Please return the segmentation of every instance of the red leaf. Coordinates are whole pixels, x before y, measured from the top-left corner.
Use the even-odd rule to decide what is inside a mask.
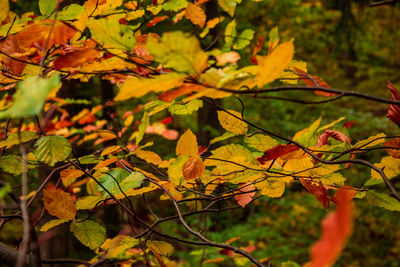
[[[218,252],[222,255],[233,256],[234,254],[234,252],[232,250],[226,249],[225,248],[221,250]]]
[[[328,138],[331,137],[337,140],[350,144],[351,139],[342,133],[337,131],[329,130],[325,130],[319,137],[317,143],[317,147],[320,147],[326,144],[327,144]]]
[[[395,123],[400,127],[400,106],[398,105],[390,104],[388,111],[386,115],[389,119]],[[390,89],[392,96],[392,100],[395,100],[400,101],[400,95],[396,88],[394,86],[390,81],[387,81],[387,88]]]
[[[396,158],[400,158],[400,138],[396,138],[388,141],[384,142],[384,146],[389,148],[387,148],[385,148],[388,153],[393,157]],[[390,148],[388,147],[392,147]]]
[[[158,16],[160,17],[155,17],[154,19],[147,23],[147,27],[152,27],[159,23],[160,22],[166,19],[167,18],[169,17],[166,16]]]
[[[235,195],[235,198],[237,202],[240,206],[244,208],[245,206],[251,202],[256,192],[255,191],[255,187],[249,182],[250,183],[243,184],[239,184],[238,194]]]
[[[352,127],[355,123],[355,121],[348,121],[344,123],[344,127],[348,129],[348,128]]]
[[[291,152],[293,152],[299,149],[299,147],[294,144],[290,144],[284,145],[280,144],[273,147],[264,152],[263,156],[257,158],[257,160],[261,163],[259,164],[263,164],[267,161],[276,159]]]
[[[353,209],[352,200],[356,192],[347,187],[343,187],[338,190],[334,197],[337,203],[337,209],[325,217],[322,222],[322,237],[311,247],[311,261],[306,265],[309,267],[331,266],[337,259],[345,245],[348,238],[352,231],[353,218]]]
[[[9,35],[1,44],[0,51],[5,54],[8,55],[21,59],[21,60],[26,61],[28,57],[24,56],[19,57],[12,54],[18,53],[22,53],[24,52],[22,48],[20,46],[17,40],[13,35]],[[22,74],[24,69],[25,69],[26,63],[14,60],[8,57],[4,56],[1,61],[6,67],[9,71],[15,75],[18,75]]]
[[[329,207],[330,201],[332,199],[327,189],[323,186],[321,182],[320,181],[318,185],[312,183],[311,181],[303,180],[305,179],[300,179],[300,181],[307,191],[314,195],[315,195],[318,200],[326,209]]]

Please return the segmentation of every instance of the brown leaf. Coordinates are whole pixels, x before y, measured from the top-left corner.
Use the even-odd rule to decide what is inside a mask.
[[[386,115],[389,119],[395,123],[400,127],[400,106],[398,105],[390,104],[388,111]],[[392,100],[395,100],[400,101],[400,95],[396,88],[394,86],[390,81],[387,81],[387,88],[390,89],[392,96]]]
[[[325,217],[322,222],[322,237],[311,247],[311,262],[307,263],[307,267],[312,267],[331,266],[337,259],[345,245],[348,238],[352,231],[353,218],[353,209],[352,200],[356,192],[347,187],[343,187],[338,190],[334,197],[337,203],[337,209]]]
[[[239,184],[238,194],[235,195],[235,198],[237,202],[240,206],[244,208],[245,206],[251,202],[256,192],[255,191],[255,187],[249,182],[245,184]]]
[[[81,50],[73,51],[64,55],[60,56],[54,60],[54,68],[58,70],[65,68],[76,67],[77,67],[85,63],[90,63],[101,57],[102,53],[99,51],[95,49],[83,49]]]
[[[190,20],[192,23],[200,26],[200,28],[203,28],[205,24],[206,20],[206,15],[204,11],[198,6],[189,2],[186,8],[186,10],[185,14],[186,18]]]
[[[391,148],[385,148],[388,153],[393,157],[396,158],[400,158],[400,138],[397,138],[384,142],[384,146],[387,147],[393,147]]]
[[[328,138],[331,137],[337,140],[339,140],[348,144],[350,144],[351,139],[342,133],[337,131],[329,130],[325,130],[319,137],[317,143],[317,147],[320,147],[326,144],[327,144]]]
[[[19,56],[21,57],[14,55],[17,53],[23,53],[24,51],[20,46],[17,40],[13,35],[9,35],[1,44],[0,51],[6,55],[8,55],[21,60],[26,61],[28,57],[24,56]],[[10,72],[15,75],[19,75],[22,74],[26,66],[26,63],[12,59],[9,57],[4,56],[1,61]]]
[[[294,144],[290,144],[284,145],[280,144],[273,147],[264,152],[263,156],[257,158],[257,160],[261,163],[259,164],[263,164],[267,161],[276,159],[291,152],[293,152],[299,149],[299,147]]]
[[[205,170],[205,166],[201,158],[197,156],[191,156],[185,163],[182,169],[182,172],[185,179],[188,180],[199,178],[204,172]]]
[[[307,191],[314,195],[318,200],[326,209],[329,207],[330,201],[332,199],[327,189],[323,186],[321,182],[317,185],[309,181],[302,179],[300,179],[300,181]]]
[[[74,219],[76,214],[76,210],[72,199],[70,194],[66,192],[59,188],[56,188],[53,184],[49,184],[44,191],[43,198],[43,202],[46,209],[50,214],[55,216],[61,219],[70,220]]]

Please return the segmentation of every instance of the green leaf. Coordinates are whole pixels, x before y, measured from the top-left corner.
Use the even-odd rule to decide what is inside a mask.
[[[30,141],[39,137],[36,133],[27,131],[23,131],[18,134],[19,133],[13,133],[9,134],[6,140],[0,142],[0,148],[3,147],[9,148],[13,146],[18,144],[23,143]]]
[[[369,202],[374,205],[393,211],[400,211],[400,202],[396,199],[384,193],[379,193],[372,190],[371,190],[367,192],[367,197],[366,195],[368,202]]]
[[[167,68],[171,68],[183,73],[198,74],[202,72],[207,67],[208,55],[203,51],[197,38],[191,35],[178,31],[173,32],[167,32],[162,35],[161,39],[155,38],[149,38],[147,45],[148,52],[153,55],[156,61],[162,64]]]
[[[236,42],[233,47],[234,49],[239,50],[244,48],[248,46],[250,43],[254,36],[255,31],[251,29],[245,29],[239,36],[236,41]]]
[[[120,182],[120,186],[124,192],[129,189],[139,187],[142,183],[145,177],[144,176],[141,172],[135,172],[137,171],[133,172],[132,172],[125,178]],[[121,193],[119,188],[115,188],[116,194]]]
[[[66,7],[58,13],[57,18],[57,19],[62,20],[73,20],[83,13],[84,9],[84,7],[80,5],[76,4],[72,4]]]
[[[66,139],[61,136],[52,135],[54,136],[45,136],[36,141],[35,145],[36,149],[34,152],[36,159],[45,163],[53,167],[55,163],[65,160],[69,155],[71,153],[72,149],[70,142]]]
[[[18,159],[13,155],[6,155],[8,156],[4,156],[0,157],[0,168],[4,171],[14,175],[20,175],[23,171],[23,166],[22,159]],[[28,164],[27,163],[27,168],[30,169],[35,168],[35,166]]]
[[[106,231],[104,227],[95,222],[91,220],[86,220],[78,223],[76,222],[72,222],[70,226],[70,230],[81,243],[86,246],[93,250],[94,250],[104,243],[104,242],[106,238]]]
[[[166,11],[174,11],[176,12],[184,8],[188,5],[188,2],[185,0],[170,0],[162,5],[162,8]]]
[[[186,115],[191,114],[199,109],[203,106],[203,104],[202,100],[196,99],[184,104],[174,104],[172,105],[168,108],[171,113],[173,114],[182,115]]]
[[[75,204],[77,210],[82,210],[91,209],[95,207],[97,203],[105,199],[103,196],[99,196],[95,195],[96,196],[90,195],[89,196],[85,196],[77,200]]]
[[[211,141],[210,139],[210,144],[212,144],[228,139],[237,135],[237,134],[230,132],[226,132],[222,135],[212,139]]]
[[[0,112],[0,118],[21,118],[36,115],[40,112],[44,104],[46,98],[49,92],[60,84],[59,75],[55,75],[48,79],[37,77],[31,77],[17,84],[17,90],[13,97],[14,101],[13,105],[5,111]]]
[[[39,8],[40,12],[43,16],[47,16],[51,14],[55,9],[56,8],[56,4],[57,0],[39,0]]]
[[[138,128],[138,132],[136,136],[136,145],[139,145],[140,141],[142,140],[144,135],[147,128],[150,124],[150,120],[149,116],[145,113],[143,116],[142,120]]]
[[[161,255],[166,256],[170,256],[174,251],[174,249],[172,245],[164,241],[158,241],[150,240],[146,242],[146,246]]]
[[[118,168],[106,173],[101,177],[98,180],[107,190],[114,194],[122,193],[118,186],[119,183],[130,174],[127,170],[121,168]],[[103,196],[107,196],[108,194],[109,193],[105,192],[103,188],[98,185],[98,189],[102,194]]]
[[[225,11],[232,17],[234,16],[235,10],[237,3],[235,0],[218,0],[218,2],[221,8]]]
[[[102,159],[98,159],[95,155],[87,155],[79,158],[79,162],[82,164],[96,164]]]
[[[7,183],[3,183],[2,185],[1,183],[0,190],[0,199],[2,199],[9,194],[12,190],[11,186]]]
[[[113,49],[121,49],[131,51],[135,45],[136,41],[133,30],[129,26],[120,24],[118,18],[105,18],[103,19],[93,19],[89,20],[88,25],[93,38],[97,41],[101,43],[106,48]]]
[[[263,152],[279,144],[276,140],[266,135],[256,134],[250,137],[245,137],[244,140],[247,145],[261,152]]]
[[[52,220],[51,220],[44,224],[40,229],[41,232],[45,232],[54,227],[66,222],[70,221],[71,220],[63,219],[54,219]]]

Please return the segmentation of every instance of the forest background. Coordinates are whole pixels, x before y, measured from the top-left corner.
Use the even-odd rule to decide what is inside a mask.
[[[333,88],[357,91],[388,99],[391,95],[385,84],[388,80],[395,84],[400,84],[400,55],[398,30],[400,26],[400,4],[396,1],[380,4],[365,0],[346,0],[302,1],[298,0],[262,1],[244,1],[237,3],[234,15],[237,33],[250,29],[254,31],[250,44],[238,52],[241,62],[252,62],[252,53],[260,38],[265,38],[266,43],[278,35],[280,40],[294,40],[296,60],[307,61],[307,72],[318,76]],[[294,262],[302,264],[308,261],[311,247],[321,234],[320,223],[328,211],[299,183],[287,187],[283,196],[279,198],[260,197],[244,208],[213,214],[208,218],[207,237],[217,242],[229,242],[250,250],[255,258],[279,264],[290,261],[287,266],[296,266]],[[286,137],[293,136],[322,116],[322,126],[342,117],[352,126],[347,129],[354,142],[359,141],[383,132],[389,137],[398,134],[398,126],[385,117],[389,104],[371,102],[357,98],[343,98],[338,101],[315,105],[311,105],[278,100],[243,97],[246,110],[246,119],[251,122],[257,122],[259,126]],[[396,266],[400,260],[400,230],[395,227],[398,223],[398,211],[391,211],[375,206],[370,202],[355,199],[355,229],[335,266]],[[217,248],[188,247],[174,243],[175,252],[166,261],[168,266],[196,266],[200,263],[206,266],[247,266],[249,262]],[[93,251],[79,243],[70,233],[67,226],[63,225],[57,227],[57,234],[48,238],[42,245],[43,258],[71,258],[90,260],[94,255]],[[71,113],[87,108],[91,109],[97,104],[116,95],[117,87],[94,78],[84,84],[73,80],[64,82],[71,88],[80,88],[71,95],[66,89],[64,98],[80,99],[83,103],[74,102],[70,108]],[[200,116],[194,117],[179,117],[179,124],[171,126],[183,134],[182,129],[192,129],[201,144],[206,144],[212,139],[222,135],[224,131],[219,125],[217,120]],[[107,229],[107,236],[115,236],[124,229],[126,219],[120,209],[110,207],[97,213],[99,220]],[[174,23],[170,17],[154,25],[154,29],[159,34],[170,31],[180,30],[201,35],[203,29],[185,20]],[[21,220],[15,219],[1,226],[0,240],[14,248],[22,239]],[[351,177],[345,184],[360,189],[371,176],[371,169],[356,165],[346,171],[345,177]],[[208,16],[224,16],[228,19],[210,31],[209,37],[202,40],[203,47],[212,42],[212,35],[223,34],[229,19],[227,11],[219,5],[203,7]],[[20,15],[28,12],[41,13],[37,1],[10,1],[10,9]],[[117,113],[121,116],[124,112],[148,102],[151,96],[131,100],[118,107]],[[176,142],[164,141],[155,151],[164,157],[174,156]],[[229,109],[240,110],[240,104],[232,96],[222,100],[220,104]],[[388,153],[383,150],[369,152],[367,159],[375,164]],[[183,234],[184,228],[171,221],[164,224],[160,228]],[[203,222],[203,217],[187,217],[187,222],[199,228]],[[167,203],[155,197],[151,199],[158,210],[169,207]],[[92,143],[82,143],[79,154],[83,155],[92,151]],[[304,92],[289,92],[284,96],[293,99],[302,99]],[[212,107],[205,105],[197,114],[213,112]],[[223,46],[226,39],[221,38],[215,46]],[[385,184],[375,186],[384,192]],[[398,178],[393,178],[393,182],[398,189]],[[80,2],[64,0],[64,4]],[[9,202],[5,196],[2,205]],[[277,93],[268,96],[281,96]],[[38,185],[33,182],[32,188]]]

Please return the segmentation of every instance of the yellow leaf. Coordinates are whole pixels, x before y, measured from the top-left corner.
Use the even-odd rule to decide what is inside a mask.
[[[260,191],[261,194],[273,198],[281,197],[283,195],[285,188],[285,182],[281,180],[283,179],[277,178],[268,178],[266,180],[256,184],[256,187],[261,190]]]
[[[142,78],[132,77],[126,80],[120,89],[118,94],[115,98],[116,101],[126,100],[135,97],[140,97],[145,95],[150,92],[162,92],[180,86],[183,82],[185,78],[185,75],[178,74],[174,73],[160,75],[154,78]]]
[[[107,239],[101,247],[101,249],[107,251],[107,253],[106,257],[109,258],[117,258],[120,254],[124,252],[128,249],[131,248],[139,243],[139,240],[136,239],[132,237],[124,235],[119,235],[111,239]]]
[[[120,149],[121,147],[117,145],[115,146],[110,146],[106,148],[102,151],[101,156],[102,157],[109,154],[114,152]]]
[[[40,229],[41,232],[45,232],[54,227],[61,224],[70,221],[67,219],[68,220],[64,219],[55,219],[51,220],[44,224]]]
[[[170,181],[174,184],[180,186],[185,183],[185,180],[183,174],[183,167],[186,162],[187,162],[188,158],[189,157],[184,155],[177,158],[169,164],[168,171],[168,176]]]
[[[7,0],[0,0],[0,23],[4,21],[7,18],[9,10],[9,1]]]
[[[186,8],[186,10],[185,14],[186,18],[190,20],[192,23],[200,26],[200,28],[203,28],[205,24],[206,20],[206,15],[205,13],[200,7],[189,2]]]
[[[266,135],[258,134],[256,134],[250,137],[245,137],[244,142],[245,140],[245,143],[261,152],[263,152],[279,144],[276,140]]]
[[[162,162],[162,160],[160,156],[154,152],[150,151],[140,150],[138,150],[135,152],[137,157],[144,160],[149,163],[155,164],[156,165],[160,165]]]
[[[371,136],[364,140],[362,140],[356,143],[353,147],[354,148],[365,148],[375,146],[379,144],[381,144],[385,142],[385,137],[387,136],[383,133],[380,133],[374,136]]]
[[[218,111],[218,119],[222,127],[227,130],[236,134],[243,134],[247,133],[248,129],[248,124],[243,121],[237,118],[235,118],[238,117],[241,118],[242,116],[240,113],[233,110],[226,110],[229,112],[236,116],[236,117],[233,117],[233,116],[224,111]]]
[[[197,155],[198,153],[198,145],[196,136],[194,135],[190,129],[189,129],[183,134],[182,134],[177,143],[176,150],[176,155],[179,156],[184,156],[182,155],[190,156]]]
[[[293,57],[294,51],[294,47],[292,41],[291,41],[280,44],[268,55],[264,56],[257,56],[258,64],[257,85],[260,89],[264,85],[271,82],[280,77],[281,74],[284,69],[287,68]]]
[[[76,214],[76,210],[72,199],[70,194],[66,192],[59,188],[57,188],[50,183],[44,191],[43,198],[43,202],[45,207],[50,214],[59,218],[60,219],[70,220],[74,219]]]
[[[380,163],[374,164],[376,167],[380,168],[384,168],[383,172],[389,180],[390,179],[400,174],[400,159],[391,157],[392,156],[388,156],[382,158]],[[381,175],[377,172],[375,170],[371,169],[371,177],[375,179],[382,179]]]

